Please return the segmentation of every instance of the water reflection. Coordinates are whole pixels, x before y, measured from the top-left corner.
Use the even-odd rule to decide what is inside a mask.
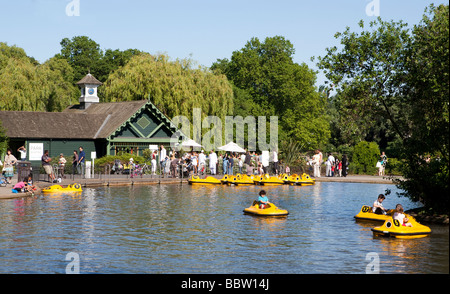
[[[236,187],[214,186],[164,185],[117,187],[87,189],[81,194],[65,194],[10,200],[0,202],[0,273],[30,272],[61,273],[65,270],[64,256],[69,252],[79,252],[82,263],[80,270],[85,273],[364,273],[367,263],[365,257],[368,252],[377,252],[380,256],[380,272],[385,273],[448,273],[448,227],[433,228],[433,234],[428,238],[410,240],[374,238],[370,229],[377,224],[356,222],[353,218],[363,204],[371,204],[379,193],[383,193],[388,185],[334,183],[318,183],[313,186],[302,187],[288,186],[265,186],[269,200],[281,208],[289,210],[289,215],[284,218],[261,218],[244,214],[242,210],[254,201],[262,187],[252,186]],[[389,196],[383,204],[388,208],[400,201],[407,210],[417,205],[397,196]],[[390,187],[395,193],[395,186]]]

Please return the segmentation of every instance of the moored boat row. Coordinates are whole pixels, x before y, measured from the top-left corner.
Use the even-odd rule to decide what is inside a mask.
[[[315,180],[308,175],[304,173],[301,175],[294,174],[290,175],[283,174],[279,176],[271,176],[268,174],[258,176],[254,175],[248,176],[244,174],[230,175],[224,175],[223,179],[218,179],[211,176],[208,176],[204,178],[201,178],[197,176],[193,176],[188,180],[189,184],[211,185],[220,184],[234,185],[238,186],[243,185],[293,185],[300,186],[311,185],[315,184]]]

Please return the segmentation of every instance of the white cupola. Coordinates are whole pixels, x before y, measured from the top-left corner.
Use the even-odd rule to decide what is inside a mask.
[[[80,105],[82,109],[86,109],[87,108],[93,103],[99,103],[99,98],[97,94],[97,90],[98,86],[102,85],[102,83],[89,73],[86,76],[78,82],[76,84],[80,87],[81,91],[81,95],[79,99]]]

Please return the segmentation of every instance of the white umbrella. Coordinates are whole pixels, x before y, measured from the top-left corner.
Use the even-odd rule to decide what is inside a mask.
[[[231,142],[223,146],[217,148],[217,149],[222,151],[233,152],[244,153],[246,152],[245,149],[241,148],[240,146],[233,142]]]
[[[198,143],[191,139],[189,139],[184,141],[183,141],[181,145],[183,147],[200,147],[201,149],[202,145],[198,144]]]

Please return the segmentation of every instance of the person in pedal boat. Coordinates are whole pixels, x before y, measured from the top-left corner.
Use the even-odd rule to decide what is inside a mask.
[[[259,193],[258,201],[260,205],[259,206],[260,209],[264,209],[269,202],[268,197],[267,199],[266,192],[263,190],[262,189]]]
[[[402,225],[403,226],[413,227],[412,226],[412,225],[409,221],[409,220],[405,215],[403,212],[404,212],[404,210],[401,204],[397,204],[395,209],[396,211],[393,216],[393,218],[398,220]]]
[[[387,210],[383,207],[382,202],[384,201],[385,197],[383,194],[379,194],[379,195],[376,201],[374,202],[373,207],[373,213],[378,214],[385,214],[388,212],[386,212]]]

